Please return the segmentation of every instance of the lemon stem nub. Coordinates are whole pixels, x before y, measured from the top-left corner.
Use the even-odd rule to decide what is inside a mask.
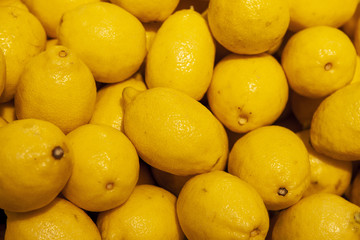
[[[289,191],[285,188],[279,188],[278,193],[280,196],[285,196],[288,192]]]
[[[66,57],[67,56],[67,52],[64,50],[62,50],[58,53],[59,57]]]
[[[238,119],[238,123],[239,125],[243,125],[247,123],[248,121],[249,120],[245,117],[239,117]]]
[[[250,232],[250,236],[251,238],[255,237],[260,234],[260,230],[257,228],[255,229]]]
[[[327,72],[328,71],[332,69],[332,63],[329,62],[325,64],[324,68]]]
[[[354,215],[354,218],[357,223],[360,223],[360,212],[356,212]]]
[[[62,158],[64,154],[64,150],[59,146],[56,146],[52,151],[52,155],[54,158],[58,160]]]
[[[107,183],[106,188],[108,190],[112,190],[114,186],[114,183]]]

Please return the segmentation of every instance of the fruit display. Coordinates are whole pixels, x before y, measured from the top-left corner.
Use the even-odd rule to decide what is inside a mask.
[[[138,0],[0,0],[0,240],[313,240],[360,240],[360,102],[360,0],[352,0]]]

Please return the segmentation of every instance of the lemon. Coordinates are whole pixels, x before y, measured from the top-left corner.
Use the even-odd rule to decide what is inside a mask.
[[[297,136],[299,136],[308,150],[310,163],[310,170],[311,174],[310,179],[310,185],[306,190],[303,195],[305,197],[312,194],[321,192],[332,193],[338,195],[343,195],[348,187],[349,187],[352,175],[352,163],[345,161],[341,161],[330,158],[316,152],[313,148],[310,143],[310,130],[304,130],[297,133]]]
[[[234,132],[243,133],[262,126],[272,124],[278,118],[285,108],[288,98],[288,86],[285,74],[281,66],[274,57],[265,53],[263,54],[248,56],[231,54],[222,59],[215,67],[212,81],[208,90],[207,95],[210,108],[216,117],[230,130]]]
[[[60,192],[68,180],[70,176],[72,166],[71,153],[69,153],[65,135],[59,128],[52,124],[43,120],[27,119],[25,120],[16,120],[0,128],[0,172],[1,170],[0,179],[1,184],[0,189],[0,208],[10,211],[23,212],[40,208],[50,203]]]
[[[128,87],[132,87],[140,91],[146,90],[147,88],[140,73],[138,73],[126,80],[118,83],[109,84],[100,89],[97,93],[95,107],[94,111],[90,120],[90,123],[107,125],[119,130],[123,131],[123,117],[124,113],[122,93],[124,88]]]
[[[123,203],[127,200],[134,188],[137,182],[139,173],[139,160],[135,148],[126,136],[121,132],[108,126],[103,126],[90,124],[86,124],[74,130],[67,135],[69,149],[73,152],[73,168],[70,179],[62,192],[65,197],[73,203],[82,208],[88,211],[98,212],[108,210],[116,207]]]
[[[139,92],[132,87],[123,89],[123,98],[125,99],[124,128],[125,132],[136,148],[140,157],[150,165],[163,171],[178,175],[189,175],[206,172],[216,168],[219,162],[224,162],[228,154],[228,142],[226,133],[222,125],[212,114],[207,108],[200,103],[181,91],[170,88],[158,87]]]
[[[263,199],[268,210],[277,210],[284,209],[294,204],[301,199],[310,182],[310,164],[307,150],[300,138],[295,133],[285,127],[275,126],[266,126],[253,130],[242,137],[235,143],[229,154],[228,169],[229,173],[239,177],[250,184],[256,189]]]
[[[48,37],[53,38],[57,38],[57,29],[61,18],[64,13],[77,7],[84,4],[95,2],[100,2],[100,0],[54,0],[50,1],[44,0],[23,0],[30,12],[34,14],[39,20],[42,24],[46,32]]]
[[[357,27],[357,23],[359,19],[360,15],[360,4],[357,4],[357,6],[355,12],[350,19],[343,24],[340,29],[346,33],[352,41],[353,39],[354,41],[354,35]]]
[[[347,22],[351,18],[355,11],[359,0],[347,0],[343,1],[333,0],[303,0],[299,1],[295,0],[289,0],[290,12],[290,22],[289,29],[292,31],[298,31],[309,27],[325,25],[337,28],[341,26]]]
[[[360,82],[360,57],[358,54],[356,58],[357,59],[356,62],[356,66],[354,75],[352,81],[350,83]]]
[[[186,236],[189,240],[204,239],[211,240],[224,239],[237,239],[241,240],[256,239],[265,239],[269,226],[269,217],[263,201],[254,188],[249,184],[235,176],[223,171],[214,171],[207,173],[199,174],[186,182],[179,195],[177,203],[177,212],[180,224]]]
[[[164,22],[159,29],[147,56],[145,78],[146,83],[149,88],[158,87],[167,87],[176,89],[184,92],[195,99],[200,100],[204,95],[210,84],[213,71],[215,55],[215,45],[209,29],[206,22],[198,12],[190,9],[177,11]]]
[[[150,1],[144,0],[109,0],[113,3],[123,8],[132,14],[136,17],[142,22],[153,22],[157,21],[161,22],[165,20],[173,13],[179,2],[179,0],[154,0]]]
[[[0,48],[0,96],[3,91],[5,87],[6,81],[6,62],[5,57],[2,50]]]
[[[12,101],[7,101],[9,102],[1,103],[0,104],[0,116],[6,120],[7,122],[11,122],[15,120],[16,120],[16,116],[14,102]]]
[[[292,91],[290,95],[290,102],[292,111],[294,115],[301,125],[303,129],[309,129],[310,127],[313,115],[320,104],[325,98],[326,97],[316,98],[311,98],[300,95],[296,92]]]
[[[37,210],[24,213],[18,213],[6,211],[7,219],[7,228],[5,234],[5,239],[10,240],[36,240],[40,239],[63,240],[83,239],[90,240],[100,240],[101,238],[98,230],[95,224],[86,213],[67,200],[61,198],[57,198],[46,206]]]
[[[152,185],[156,185],[156,184],[155,180],[151,171],[151,167],[146,163],[142,160],[140,160],[139,163],[140,163],[139,167],[139,176],[138,178],[137,185],[145,185],[143,184]]]
[[[136,17],[117,5],[105,2],[96,2],[79,6],[72,10],[65,12],[60,23],[58,31],[58,37],[59,43],[71,49],[79,55],[82,60],[86,63],[94,75],[95,79],[100,82],[111,83],[123,81],[131,76],[138,70],[144,59],[146,54],[146,45],[145,30],[141,23]]]
[[[312,145],[316,151],[334,159],[343,160],[356,160],[360,159],[360,148],[357,143],[360,138],[360,127],[357,123],[360,119],[360,114],[358,110],[360,105],[360,100],[358,92],[360,91],[360,83],[353,83],[337,91],[323,100],[315,112],[310,127],[310,137]]]
[[[4,119],[5,118],[0,117],[0,127],[4,126],[9,123]]]
[[[243,54],[256,54],[268,51],[284,36],[289,24],[290,18],[289,8],[287,0],[265,0],[249,1],[245,0],[233,1],[212,0],[209,2],[208,15],[209,25],[215,39],[226,48],[234,53]]]
[[[140,239],[144,240],[165,239],[177,240],[184,239],[184,235],[179,225],[176,213],[176,197],[167,191],[159,187],[151,185],[138,185],[134,190],[127,201],[122,205],[114,209],[99,213],[97,220],[97,225],[101,233],[102,239],[112,240],[123,239],[133,240]]]
[[[9,7],[15,7],[20,8],[24,10],[28,11],[28,9],[26,5],[20,0],[4,0],[0,1],[0,7],[4,6]]]
[[[272,240],[307,240],[311,239],[322,240],[355,240],[359,239],[360,219],[360,207],[353,204],[339,196],[334,194],[324,193],[317,193],[302,199],[296,204],[280,213],[274,227],[272,234]]]
[[[356,64],[356,51],[354,45],[345,33],[340,30],[333,27],[323,26],[317,26],[308,28],[298,32],[292,36],[286,44],[282,53],[281,62],[288,79],[290,87],[296,92],[301,95],[312,98],[317,98],[324,97],[332,93],[338,89],[350,83],[354,75]]]
[[[0,102],[7,102],[13,99],[18,81],[26,63],[34,56],[38,54],[45,49],[46,39],[46,34],[44,29],[38,19],[28,11],[17,7],[0,7],[0,49],[2,49],[5,57],[6,67],[6,81],[4,90],[0,98]]]
[[[360,172],[359,170],[356,174],[350,187],[350,201],[355,204],[359,206],[360,206]]]
[[[15,96],[15,110],[18,119],[31,118],[43,119],[53,123],[67,133],[79,126],[87,123],[90,119],[94,109],[96,98],[96,87],[94,78],[89,69],[77,55],[71,50],[63,46],[54,46],[39,54],[31,59],[26,66],[20,78]]]

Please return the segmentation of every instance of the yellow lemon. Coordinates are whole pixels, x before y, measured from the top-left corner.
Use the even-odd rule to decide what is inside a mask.
[[[179,195],[177,203],[177,212],[180,224],[186,236],[190,240],[205,239],[209,240],[226,239],[234,239],[245,240],[252,239],[256,240],[265,239],[269,226],[269,217],[263,201],[255,189],[249,184],[235,176],[223,171],[215,171],[207,173],[199,174],[186,182]]]
[[[59,43],[71,49],[79,55],[82,60],[86,63],[94,75],[95,79],[100,82],[111,83],[123,81],[131,76],[138,70],[144,59],[146,54],[146,40],[144,28],[139,20],[131,14],[117,5],[105,2],[97,2],[82,5],[72,10],[65,12],[59,25],[58,36]]]
[[[9,123],[4,119],[5,118],[0,117],[0,127],[4,126]]]
[[[208,16],[209,25],[215,39],[226,48],[234,53],[243,54],[256,54],[268,51],[284,36],[289,24],[290,18],[289,8],[287,0],[264,0],[250,1],[244,0],[234,1],[213,0],[209,1]]]
[[[66,134],[77,127],[87,123],[90,119],[94,109],[96,98],[96,87],[94,78],[89,69],[77,55],[71,50],[63,46],[53,46],[30,60],[24,70],[18,85],[15,97],[15,108],[18,119],[31,118],[43,119],[53,123],[62,129]]]
[[[0,102],[6,102],[13,99],[20,76],[22,74],[25,64],[34,56],[38,54],[45,49],[46,41],[46,34],[44,29],[38,19],[28,11],[17,7],[0,7],[0,49],[2,49],[5,57],[6,67],[6,81],[4,90],[0,98]]]
[[[360,56],[358,55],[357,54],[356,66],[354,75],[352,81],[350,83],[360,82]]]
[[[67,135],[68,145],[73,154],[73,168],[70,179],[62,192],[65,197],[73,203],[82,208],[89,211],[98,212],[108,210],[116,207],[123,203],[127,200],[134,188],[137,182],[139,173],[139,160],[135,148],[126,136],[121,132],[108,126],[103,126],[90,124],[86,124],[74,130]]]
[[[358,93],[360,90],[360,83],[353,83],[337,91],[323,100],[315,112],[310,127],[310,136],[312,145],[316,151],[332,158],[340,160],[360,160],[360,148],[357,142],[360,141],[360,127],[357,123],[360,119],[360,114],[358,110],[360,105],[360,98]]]
[[[113,240],[122,239],[135,240],[139,239],[146,240],[163,239],[180,240],[184,239],[184,235],[179,225],[176,213],[176,197],[169,192],[159,187],[151,185],[140,185],[135,187],[133,192],[125,203],[114,209],[99,213],[97,220],[97,225],[101,233],[102,239]]]
[[[310,179],[310,185],[306,190],[303,195],[305,197],[312,194],[321,192],[332,193],[338,195],[343,195],[348,187],[349,187],[352,175],[352,162],[342,161],[336,160],[318,153],[314,150],[310,143],[310,130],[304,130],[297,133],[297,136],[299,136],[308,150],[310,163],[310,170],[311,174]]]
[[[2,50],[0,48],[0,95],[1,95],[5,87],[6,79],[6,62],[5,57]]]
[[[8,122],[12,122],[12,121],[16,120],[16,116],[14,102],[12,101],[8,101],[10,102],[0,103],[0,116],[3,118]]]
[[[0,182],[2,183],[0,187],[0,208],[11,211],[20,212],[28,211],[40,208],[50,203],[60,192],[70,177],[72,165],[71,158],[64,133],[56,126],[43,120],[27,119],[25,120],[16,120],[0,128],[0,173]]]
[[[358,171],[355,176],[351,185],[350,190],[350,201],[355,204],[359,206],[360,206],[360,171]]]
[[[299,1],[295,0],[289,0],[290,12],[290,22],[289,29],[292,31],[298,31],[309,27],[325,25],[337,28],[341,26],[347,22],[351,18],[355,11],[359,0],[347,0],[343,1],[333,0],[303,0]]]
[[[215,55],[215,45],[209,29],[206,22],[200,14],[195,11],[191,10],[181,10],[176,12],[172,15],[163,23],[158,31],[147,56],[145,78],[146,83],[149,88],[158,87],[170,87],[184,92],[195,99],[200,100],[204,95],[210,84],[213,71]]]
[[[154,0],[150,1],[144,0],[109,0],[113,3],[123,8],[132,14],[136,17],[142,22],[150,22],[157,21],[162,22],[173,13],[179,2],[179,0]]]
[[[309,129],[310,127],[313,115],[320,104],[325,98],[326,97],[316,98],[309,98],[301,95],[293,91],[292,91],[290,95],[290,102],[292,111],[294,115],[301,125],[303,129]]]
[[[345,33],[340,30],[333,27],[323,26],[317,26],[305,29],[293,35],[286,44],[282,53],[281,62],[288,79],[290,87],[296,92],[301,95],[312,98],[317,98],[324,97],[330,94],[349,83],[352,79],[354,75],[356,64],[356,51],[354,45]]]
[[[222,162],[226,161],[228,153],[228,142],[226,133],[222,125],[206,107],[183,92],[170,88],[158,87],[139,92],[133,88],[125,88],[123,92],[123,97],[126,103],[124,117],[124,127],[125,133],[134,144],[140,157],[150,165],[163,171],[178,175],[190,175],[210,171],[218,166],[218,162]]]
[[[101,0],[54,0],[50,1],[44,0],[23,0],[30,12],[34,14],[39,20],[42,24],[46,32],[48,37],[55,38],[57,37],[57,29],[61,18],[64,13],[86,3],[99,2]]]
[[[95,224],[89,216],[82,210],[67,200],[61,198],[57,198],[46,206],[40,209],[24,213],[18,213],[6,211],[7,219],[7,228],[5,234],[5,238],[8,240],[31,240],[40,239],[63,240],[83,239],[90,240],[100,240],[101,238],[98,230]]]
[[[322,240],[355,240],[359,239],[360,219],[360,207],[353,204],[338,195],[326,193],[318,193],[304,198],[291,207],[280,212],[273,229],[272,236],[272,240],[307,240],[311,239]]]
[[[229,129],[234,132],[244,133],[256,128],[266,125],[272,124],[278,118],[285,108],[288,98],[288,86],[285,74],[281,66],[273,56],[264,53],[259,55],[247,56],[231,54],[222,59],[215,67],[213,77],[207,95],[210,107],[215,116]]]
[[[9,6],[11,7],[15,7],[20,8],[24,10],[28,11],[28,9],[26,5],[21,1],[23,0],[1,0],[0,3],[0,7],[4,6],[9,7]]]
[[[151,170],[151,167],[146,163],[142,160],[140,158],[139,164],[140,162],[139,169],[139,177],[137,183],[137,185],[145,185],[143,184],[152,185],[156,185],[156,183]]]
[[[140,91],[146,90],[146,86],[140,73],[138,73],[130,78],[122,82],[117,83],[109,84],[101,88],[97,93],[95,107],[93,114],[90,120],[90,123],[107,125],[119,130],[123,131],[123,117],[124,113],[122,93],[125,87],[132,87]]]
[[[353,39],[354,41],[355,30],[356,32],[358,22],[360,15],[360,4],[358,4],[354,14],[353,14],[351,18],[342,25],[340,29],[346,33],[352,41]]]
[[[254,130],[241,137],[234,145],[229,154],[228,169],[229,173],[239,177],[253,186],[259,193],[263,199],[268,210],[277,210],[284,209],[294,204],[301,199],[310,182],[310,164],[307,150],[300,138],[295,133],[288,129],[280,126],[266,126]]]

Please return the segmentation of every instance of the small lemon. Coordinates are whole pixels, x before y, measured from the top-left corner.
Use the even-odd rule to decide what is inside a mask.
[[[332,193],[338,195],[343,195],[348,187],[349,187],[352,175],[352,162],[342,161],[336,160],[318,153],[314,150],[310,143],[310,130],[304,130],[297,133],[297,136],[299,136],[303,142],[309,153],[310,167],[311,176],[310,177],[310,185],[306,190],[303,195],[305,197],[312,194],[321,192]]]
[[[358,171],[355,176],[351,185],[350,190],[350,201],[355,204],[359,206],[360,206],[360,171]]]
[[[0,180],[1,184],[0,189],[0,208],[10,211],[23,212],[40,208],[50,203],[61,191],[70,177],[72,165],[71,153],[69,153],[66,138],[63,132],[57,127],[51,123],[41,120],[29,119],[23,120],[16,120],[0,128],[0,173]]]
[[[307,150],[300,138],[295,133],[285,127],[275,126],[265,126],[251,131],[239,139],[234,145],[229,154],[228,169],[229,173],[239,177],[250,184],[256,189],[263,199],[268,210],[277,210],[284,209],[294,204],[301,199],[310,182],[310,164]]]
[[[290,12],[290,20],[289,29],[292,31],[298,31],[309,27],[325,25],[337,28],[341,26],[347,22],[353,15],[356,9],[359,0],[346,0],[342,1],[334,0],[303,0],[299,1],[295,0],[289,0]]]
[[[303,129],[309,129],[310,127],[313,115],[320,104],[325,98],[326,97],[316,98],[309,98],[301,95],[293,91],[292,91],[290,95],[290,102],[292,111],[294,115],[299,122],[302,126]]]
[[[281,66],[274,57],[265,53],[263,54],[248,56],[231,54],[222,59],[215,67],[212,81],[208,90],[207,95],[210,108],[216,117],[230,130],[234,132],[243,133],[262,126],[272,124],[278,118],[285,108],[288,98],[288,86],[285,74]]]
[[[44,27],[46,31],[48,37],[55,38],[57,37],[57,29],[61,18],[64,13],[77,7],[83,4],[94,2],[100,2],[100,0],[54,0],[50,1],[46,0],[22,0],[26,5],[31,13],[32,13],[37,17]]]
[[[94,75],[95,79],[100,82],[110,83],[119,82],[131,77],[140,67],[146,55],[146,45],[145,30],[141,23],[136,17],[117,5],[105,2],[96,2],[79,6],[72,10],[65,12],[60,23],[58,31],[58,37],[59,43],[71,49],[79,55],[82,60],[86,63]]]
[[[340,160],[347,160],[352,161],[360,159],[360,148],[357,142],[360,141],[360,126],[357,124],[360,119],[359,107],[360,105],[360,98],[358,93],[360,90],[360,83],[353,83],[336,91],[336,92],[323,100],[315,112],[310,127],[310,137],[312,145],[316,151],[332,158]]]
[[[338,195],[326,193],[317,193],[304,198],[291,207],[280,212],[273,229],[272,236],[272,240],[307,240],[311,239],[322,240],[355,240],[359,239],[360,219],[360,207],[353,204]]]
[[[234,1],[210,0],[208,11],[208,19],[210,28],[215,39],[226,48],[234,53],[243,54],[256,54],[268,51],[284,36],[289,24],[290,18],[289,8],[287,0],[264,0],[250,1],[244,0]]]
[[[142,22],[157,22],[155,21],[161,22],[165,20],[173,13],[179,2],[179,0],[154,0],[150,1],[144,0],[109,0],[113,3],[123,8],[132,14],[136,17]]]
[[[233,239],[245,240],[252,239],[261,240],[265,239],[269,226],[269,217],[263,201],[255,189],[249,184],[235,176],[223,171],[215,171],[207,173],[199,174],[186,182],[179,195],[177,203],[177,212],[180,224],[186,236],[190,240],[204,239],[211,240],[224,239],[222,240]]]
[[[215,45],[209,29],[206,22],[198,12],[190,9],[177,11],[164,22],[159,29],[147,56],[145,73],[145,79],[146,83],[149,88],[158,87],[167,87],[176,89],[184,92],[195,99],[200,100],[204,95],[210,84],[213,71],[215,55]]]
[[[63,46],[54,46],[39,54],[31,59],[26,66],[19,81],[15,98],[15,108],[18,119],[31,118],[36,118],[46,120],[53,123],[62,129],[66,134],[77,127],[87,123],[90,119],[94,109],[96,98],[96,87],[94,78],[89,69],[77,55],[71,50]]]
[[[151,185],[138,185],[125,203],[114,209],[99,213],[97,220],[97,225],[101,233],[102,239],[113,240],[123,239],[132,240],[140,239],[145,240],[164,239],[179,240],[184,240],[184,235],[179,225],[176,213],[176,197],[169,192],[159,187]]]
[[[137,182],[139,173],[139,161],[138,156],[134,147],[127,137],[121,132],[108,126],[103,126],[90,124],[86,124],[70,132],[67,136],[69,149],[73,152],[73,169],[69,180],[62,192],[65,197],[73,203],[82,208],[88,211],[98,212],[108,210],[116,207],[125,202],[133,190]]]
[[[61,198],[57,198],[49,204],[43,208],[28,212],[22,213],[18,213],[6,211],[7,219],[7,228],[5,234],[5,239],[10,240],[37,240],[41,239],[62,240],[72,240],[76,239],[97,240],[101,239],[99,232],[95,224],[89,216],[82,210],[67,200]]]
[[[356,51],[354,45],[346,34],[337,28],[325,26],[317,26],[305,29],[294,34],[287,42],[283,50],[281,58],[281,62],[289,82],[290,87],[296,92],[301,95],[312,98],[317,98],[324,97],[351,82],[354,75],[356,64]]]
[[[0,116],[6,120],[7,122],[11,122],[15,120],[16,120],[16,116],[14,102],[12,101],[7,101],[9,102],[1,103],[0,104]]]
[[[4,118],[0,117],[0,127],[7,125],[8,123]]]
[[[136,148],[140,157],[150,165],[163,171],[178,175],[190,175],[209,171],[217,167],[219,162],[225,162],[228,154],[228,142],[226,133],[222,125],[206,107],[183,92],[170,88],[158,87],[139,92],[133,88],[129,87],[124,89],[123,96],[125,100],[124,127],[125,132]]]
[[[46,34],[44,29],[38,19],[28,11],[17,7],[0,7],[0,49],[2,49],[5,57],[6,67],[6,79],[4,91],[0,97],[0,102],[7,102],[13,99],[20,76],[22,74],[25,64],[34,56],[38,54],[45,49],[46,41]]]
[[[95,107],[93,114],[90,120],[90,123],[107,125],[119,130],[123,131],[123,120],[124,110],[122,94],[124,88],[128,87],[132,87],[140,91],[146,90],[147,88],[140,73],[138,73],[126,80],[118,83],[109,84],[101,88],[97,93]]]

